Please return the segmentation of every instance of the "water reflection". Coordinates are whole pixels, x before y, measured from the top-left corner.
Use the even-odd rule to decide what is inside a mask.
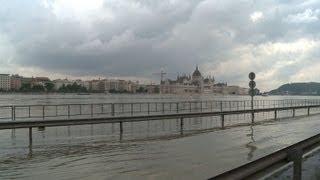
[[[93,125],[91,123],[90,128],[90,135],[93,136]]]
[[[115,132],[114,123],[112,123],[111,126],[111,133],[113,134]]]
[[[82,142],[76,142],[68,140],[63,143],[50,145],[50,144],[46,145],[37,143],[34,145],[33,141],[29,141],[28,150],[26,157],[29,158],[36,157],[35,155],[39,156],[43,156],[54,157],[60,155],[58,154],[69,155],[71,150],[73,155],[73,156],[82,155],[88,151],[92,151],[97,153],[112,149],[111,147],[115,145],[116,146],[121,146],[121,148],[131,148],[127,145],[134,144],[139,144],[140,142],[153,141],[164,141],[178,139],[180,138],[193,136],[201,134],[208,133],[208,129],[205,130],[187,131],[184,134],[183,127],[177,135],[177,133],[164,135],[157,135],[150,137],[148,136],[140,138],[128,138],[132,135],[129,134],[119,133],[119,141],[114,138],[106,140],[94,140],[86,142],[80,143]],[[216,131],[216,129],[212,129],[211,131]],[[67,129],[69,133],[70,128],[67,128]],[[33,151],[36,150],[36,153]],[[35,137],[35,132],[34,135]],[[46,136],[41,136],[44,137]],[[14,131],[13,132],[14,135]]]
[[[205,179],[228,169],[232,166],[236,166],[260,157],[265,154],[291,143],[292,139],[285,136],[292,131],[304,132],[307,124],[305,120],[297,123],[291,120],[285,123],[278,121],[261,126],[262,123],[252,126],[243,126],[229,127],[225,130],[220,130],[220,122],[215,118],[203,118],[202,123],[197,119],[191,119],[185,118],[183,122],[179,120],[150,121],[149,126],[147,122],[123,123],[124,132],[120,134],[119,123],[109,124],[47,128],[43,131],[33,131],[34,143],[28,149],[27,144],[27,130],[19,129],[6,133],[8,140],[15,140],[17,145],[7,148],[5,140],[1,149],[2,153],[0,160],[0,179],[31,179],[36,177],[40,179],[54,179],[54,177],[64,177],[68,179],[194,179]],[[314,132],[318,132],[317,128],[319,124],[318,118],[315,118],[314,123],[306,127],[310,129],[314,128]],[[148,126],[150,134],[146,134]],[[265,140],[272,138],[272,141]]]
[[[16,132],[15,131],[17,130],[13,129],[11,131],[11,139],[12,145],[16,145]]]
[[[28,158],[32,158],[33,154],[33,150],[32,143],[30,143],[28,147],[28,152],[27,156]]]
[[[249,137],[250,137],[250,139],[248,143],[246,144],[246,148],[250,149],[249,150],[247,157],[247,160],[250,161],[251,161],[254,156],[254,152],[258,149],[257,148],[254,144],[255,144],[254,133],[254,129],[252,124],[250,127],[250,133],[246,135]]]
[[[120,142],[124,141],[123,140],[123,134],[124,133],[120,132],[119,139]]]

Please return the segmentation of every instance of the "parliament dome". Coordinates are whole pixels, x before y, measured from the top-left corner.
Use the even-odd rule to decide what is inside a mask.
[[[192,76],[195,77],[201,77],[202,76],[200,70],[199,72],[198,66],[196,66],[196,70],[193,72]]]

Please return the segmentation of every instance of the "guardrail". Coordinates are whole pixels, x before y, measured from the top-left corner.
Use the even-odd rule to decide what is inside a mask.
[[[101,117],[127,116],[146,115],[154,115],[172,113],[202,112],[216,112],[240,110],[246,110],[251,108],[251,101],[191,101],[169,102],[153,102],[131,103],[110,103],[88,104],[65,104],[43,105],[24,105],[0,106],[0,119],[4,120],[41,119],[48,119],[52,118],[69,119],[72,117],[86,118]],[[320,105],[320,100],[294,99],[292,100],[254,100],[254,109],[269,108],[291,107],[317,105]]]
[[[252,179],[257,179],[262,176],[288,164],[293,161],[293,180],[301,180],[302,176],[302,159],[303,155],[311,151],[319,146],[320,140],[320,133],[314,136],[302,141],[268,155],[261,158],[239,167],[209,179],[214,180],[229,180]]]
[[[32,128],[36,127],[57,126],[82,125],[89,124],[112,123],[119,123],[120,130],[120,134],[124,133],[123,132],[123,123],[126,122],[145,121],[167,119],[180,119],[180,125],[181,133],[183,133],[184,118],[203,117],[214,116],[221,116],[221,128],[224,129],[225,127],[225,115],[246,114],[251,114],[252,118],[251,124],[254,124],[254,117],[255,113],[266,112],[274,112],[274,119],[277,119],[277,112],[282,111],[288,110],[292,110],[292,115],[294,118],[296,109],[307,109],[307,115],[310,115],[310,109],[315,108],[320,108],[320,105],[310,105],[306,106],[302,106],[284,107],[270,108],[252,109],[238,110],[234,110],[206,112],[201,111],[197,112],[177,113],[159,114],[151,115],[119,116],[103,117],[99,117],[67,119],[55,119],[51,120],[47,119],[35,120],[18,120],[0,121],[0,129],[29,128],[29,144],[31,147],[32,141]]]
[[[183,125],[183,119],[186,118],[202,117],[217,116],[221,116],[221,128],[225,128],[224,120],[226,115],[247,114],[254,114],[264,112],[274,112],[274,119],[277,119],[277,112],[282,111],[290,110],[294,111],[300,109],[307,109],[306,115],[310,115],[310,109],[315,108],[320,108],[320,105],[313,105],[311,106],[302,106],[290,107],[268,108],[258,109],[236,110],[228,111],[206,112],[198,112],[178,113],[151,115],[124,116],[105,117],[91,118],[81,118],[69,119],[37,120],[32,120],[24,121],[26,120],[6,121],[0,121],[0,130],[5,129],[24,128],[28,128],[50,126],[57,126],[80,125],[90,124],[111,123],[120,123],[120,131],[122,128],[122,123],[125,122],[146,121],[166,119],[180,119],[182,122],[181,124]],[[291,114],[294,118],[295,113]]]

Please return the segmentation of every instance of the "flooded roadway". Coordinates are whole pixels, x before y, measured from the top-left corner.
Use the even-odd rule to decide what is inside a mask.
[[[27,144],[27,130],[17,130],[13,133],[8,131],[1,131],[0,179],[56,179],[131,179],[205,179],[223,172],[302,140],[320,132],[320,115],[293,119],[285,119],[278,121],[273,121],[259,125],[253,126],[234,127],[223,130],[207,130],[185,131],[183,135],[171,130],[163,134],[152,133],[142,136],[137,133],[125,133],[120,141],[118,133],[109,134],[105,133],[113,125],[93,126],[83,126],[48,128],[44,131],[34,131],[34,145],[30,153]],[[84,130],[94,128],[91,134]],[[74,134],[68,134],[69,127]]]
[[[28,133],[27,129],[6,130],[0,131],[0,179],[205,179],[231,169],[314,135],[320,132],[320,116],[311,116],[292,119],[285,119],[266,122],[262,124],[253,126],[240,126],[230,127],[224,130],[219,129],[220,122],[218,118],[208,118],[204,119],[196,118],[185,120],[185,130],[181,134],[178,120],[166,120],[147,122],[124,123],[124,133],[120,137],[118,124],[109,124],[63,127],[55,127],[47,128],[43,131],[33,130],[33,145],[31,151],[28,147]],[[228,120],[242,119],[250,121],[250,116],[242,116]],[[265,119],[273,117],[266,115]]]

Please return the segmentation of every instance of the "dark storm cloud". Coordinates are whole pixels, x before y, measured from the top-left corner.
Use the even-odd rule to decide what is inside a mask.
[[[57,0],[44,1],[36,0],[26,1],[3,1],[0,10],[0,54],[3,58],[0,63],[12,68],[2,70],[14,73],[14,69],[21,67],[27,67],[41,69],[49,74],[56,73],[77,76],[113,75],[118,76],[151,78],[151,74],[158,71],[162,68],[174,75],[178,72],[191,72],[197,63],[205,74],[215,75],[216,79],[236,84],[246,85],[246,74],[250,71],[254,70],[261,74],[261,86],[266,89],[286,81],[304,80],[300,70],[315,63],[319,54],[315,52],[314,48],[318,47],[319,29],[319,2],[313,1],[240,1],[195,0],[191,1],[177,0],[156,1],[128,0],[124,1],[106,0],[101,3],[97,0],[89,4],[82,4],[82,1],[69,1],[75,4]],[[320,80],[320,76],[313,78]],[[87,7],[96,4],[97,6]]]

